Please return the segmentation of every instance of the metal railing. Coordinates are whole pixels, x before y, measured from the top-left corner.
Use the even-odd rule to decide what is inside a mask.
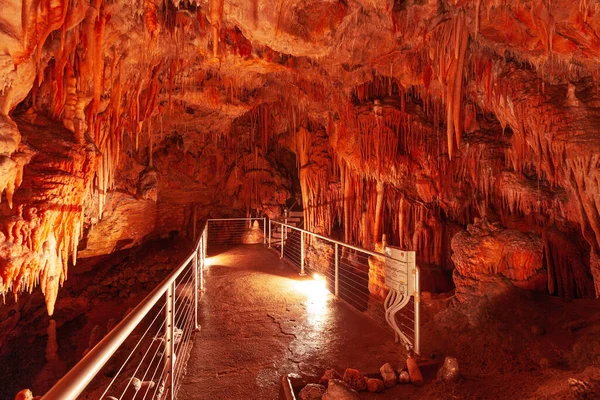
[[[385,290],[383,286],[384,278],[382,274],[388,261],[400,262],[385,254],[372,251],[345,243],[275,220],[270,220],[268,230],[268,244],[270,248],[277,247],[281,258],[286,260],[296,267],[301,275],[307,274],[325,278],[327,289],[337,297],[378,323],[391,333],[408,348],[420,355],[420,321],[419,276],[418,268],[414,267],[414,277],[408,280],[415,286],[403,293]],[[272,232],[283,232],[273,241]],[[395,308],[392,315],[388,307],[393,304]]]
[[[149,294],[85,356],[42,397],[43,400],[67,400],[80,398],[95,399],[175,399],[192,345],[192,333],[198,330],[198,313],[199,293],[204,290],[204,272],[207,229],[205,227],[191,254]]]
[[[281,234],[277,240],[281,257],[299,269],[301,274],[321,275],[325,278],[328,289],[336,296],[393,332],[385,322],[390,316],[381,298],[382,293],[374,295],[382,287],[372,287],[371,264],[384,263],[391,258],[385,254],[374,252],[331,239],[282,222],[260,218],[208,219],[190,255],[173,271],[59,381],[43,396],[42,400],[101,399],[143,399],[176,399],[192,344],[192,333],[198,330],[198,315],[199,293],[204,290],[204,270],[207,247],[248,243],[268,243],[271,248],[274,244],[272,234],[278,229]],[[419,353],[419,323],[418,269],[415,268],[415,291],[412,297],[403,296],[405,307],[393,317],[396,325],[403,331],[399,339],[408,347]]]
[[[261,243],[266,244],[267,232],[267,219],[262,217],[260,218],[229,218],[207,219],[206,240],[207,248],[214,246],[223,246],[239,244],[252,244]]]

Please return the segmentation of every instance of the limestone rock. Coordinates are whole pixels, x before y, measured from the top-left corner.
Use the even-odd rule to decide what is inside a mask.
[[[325,386],[318,384],[308,384],[300,391],[299,396],[301,400],[321,400],[326,390]]]
[[[509,279],[515,286],[525,289],[541,291],[546,291],[546,272],[543,265],[543,242],[540,236],[515,230],[506,229],[499,224],[490,222],[485,218],[469,226],[466,231],[459,232],[452,240],[453,260],[456,267],[454,272],[456,285],[456,296],[461,301],[465,301],[470,288],[460,284],[464,281],[456,278],[465,278],[466,285],[471,280],[481,280],[489,276],[497,275]]]
[[[438,371],[437,375],[437,379],[444,381],[455,381],[459,377],[460,373],[458,362],[456,358],[452,357],[446,357],[442,366]]]
[[[158,178],[157,173],[154,169],[149,169],[144,171],[140,178],[139,185],[139,189],[140,197],[146,200],[150,200],[156,202],[158,197]]]
[[[369,392],[376,393],[380,393],[384,391],[385,387],[384,381],[383,381],[379,379],[368,379],[367,382],[367,388]]]
[[[362,391],[366,390],[366,383],[362,374],[358,370],[349,368],[346,369],[343,377],[343,381],[349,385],[353,389],[357,391]]]
[[[381,376],[382,376],[385,387],[388,388],[392,387],[396,384],[397,380],[396,372],[394,370],[390,363],[385,363],[380,369]]]
[[[600,396],[600,381],[594,382],[587,381],[583,380],[579,380],[574,378],[569,378],[568,381],[569,387],[575,399],[580,400],[587,400],[598,399]]]
[[[33,400],[33,395],[30,389],[25,389],[18,392],[14,400]]]
[[[324,400],[360,400],[360,397],[357,391],[354,390],[347,384],[345,382],[338,379],[330,379],[328,387],[322,398]]]
[[[403,384],[407,384],[410,383],[410,376],[408,372],[409,371],[404,370],[399,373],[399,377],[398,379],[399,383]]]
[[[320,380],[320,384],[327,386],[330,379],[342,379],[342,376],[334,369],[329,369],[324,372],[324,373]]]

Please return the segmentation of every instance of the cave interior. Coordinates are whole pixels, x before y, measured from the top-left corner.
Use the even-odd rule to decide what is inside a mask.
[[[372,251],[381,251],[387,245],[415,252],[421,279],[424,356],[453,355],[460,361],[463,378],[448,387],[435,385],[413,395],[422,398],[600,398],[600,25],[600,2],[591,0],[0,0],[0,294],[0,397],[10,399],[22,388],[41,396],[60,376],[52,368],[65,372],[81,358],[94,327],[123,317],[125,310],[112,309],[122,301],[132,308],[185,255],[206,219],[234,217],[282,218],[287,210],[301,211],[303,229]],[[384,265],[372,263],[368,272],[368,291],[376,298],[385,299]],[[43,353],[50,334],[68,338],[60,368]],[[126,290],[113,285],[112,276],[130,283]],[[147,273],[154,265],[160,273]]]

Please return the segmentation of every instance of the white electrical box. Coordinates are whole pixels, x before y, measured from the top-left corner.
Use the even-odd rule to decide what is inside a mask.
[[[386,256],[385,273],[385,283],[388,288],[395,290],[402,294],[410,296],[415,292],[416,268],[416,256],[414,251],[408,251],[392,246],[386,246],[385,251]]]

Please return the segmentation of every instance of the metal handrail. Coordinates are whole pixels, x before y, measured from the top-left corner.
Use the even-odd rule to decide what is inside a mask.
[[[149,294],[87,354],[68,372],[42,397],[42,400],[75,400],[84,390],[139,324],[164,295],[172,288],[175,281],[196,257],[201,253],[202,245],[205,235],[200,235],[192,253],[172,272]],[[194,263],[197,271],[198,264]],[[196,325],[197,323],[197,311],[196,313]]]
[[[276,223],[291,229],[299,231],[310,235],[330,242],[336,244],[344,246],[354,250],[366,253],[372,256],[385,257],[391,258],[383,253],[373,251],[356,246],[324,236],[304,229],[275,220],[272,220],[273,223]]]
[[[339,247],[342,246],[371,256],[398,261],[400,261],[386,254],[373,251],[346,243],[291,225],[287,224],[287,220],[283,222],[275,220],[269,220],[269,235],[268,244],[270,249],[272,244],[271,238],[272,224],[280,224],[282,233],[280,240],[280,259],[284,258],[285,237],[287,236],[287,229],[291,229],[300,232],[300,261],[300,276],[305,276],[305,257],[304,234],[324,240],[334,245],[335,256],[334,257],[334,295],[336,299],[340,299],[339,292]],[[414,341],[411,348],[418,354],[420,354],[420,273],[419,268],[415,265],[414,277],[415,288],[413,296],[414,300]],[[395,303],[396,312],[408,303],[410,297],[402,297],[402,303]],[[397,335],[396,338],[401,337],[407,344],[408,338],[401,332],[399,332],[392,327]],[[389,293],[386,302],[387,303],[389,299]],[[390,294],[394,291],[390,289]]]

